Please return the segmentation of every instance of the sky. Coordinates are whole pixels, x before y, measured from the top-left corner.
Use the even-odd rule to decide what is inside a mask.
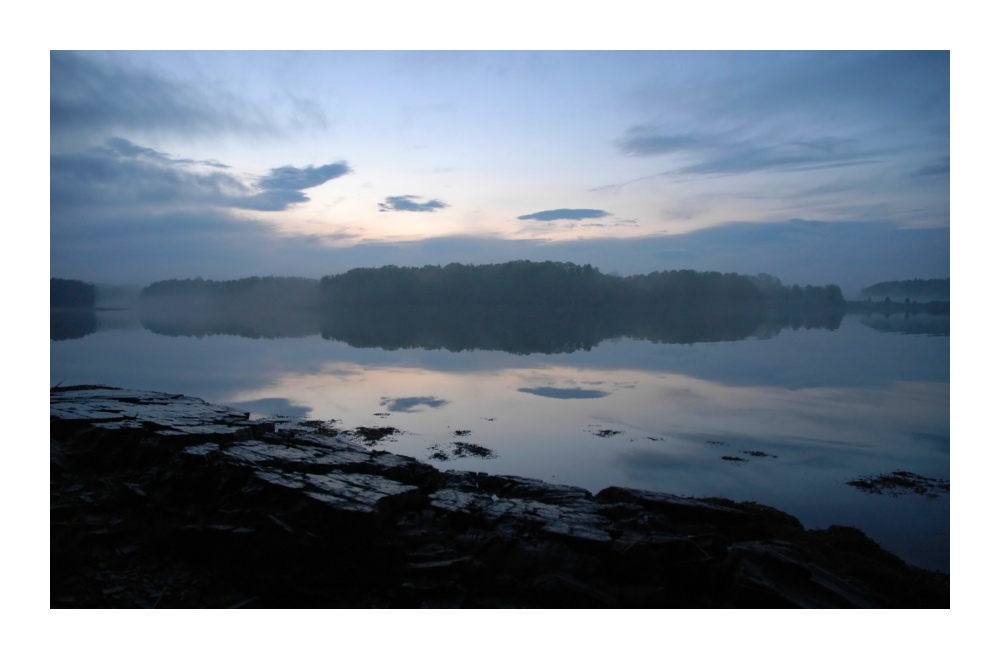
[[[113,284],[146,284],[165,278],[229,279],[264,274],[317,277],[358,267],[547,260],[594,264],[606,273],[630,274],[685,268],[777,276],[789,284],[839,284],[849,297],[880,280],[950,277],[950,55],[948,51],[314,51],[303,52],[57,51],[50,52],[50,276]]]

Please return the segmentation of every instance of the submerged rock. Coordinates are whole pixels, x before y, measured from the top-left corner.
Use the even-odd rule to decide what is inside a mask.
[[[339,433],[321,424],[276,428],[273,422],[250,421],[247,414],[189,397],[100,387],[71,387],[51,390],[51,605],[75,607],[487,607],[949,607],[949,577],[912,568],[853,528],[806,531],[795,518],[766,506],[718,499],[693,499],[615,487],[596,493],[519,477],[439,470],[415,459],[367,449],[349,432]]]

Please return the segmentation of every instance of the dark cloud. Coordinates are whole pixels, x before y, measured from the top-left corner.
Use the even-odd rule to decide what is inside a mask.
[[[196,204],[210,206],[239,206],[239,202],[253,192],[236,177],[219,171],[201,172],[189,169],[186,163],[174,161],[161,154],[136,151],[136,155],[129,155],[111,147],[102,147],[80,153],[58,154],[50,157],[50,198],[53,206],[88,205],[107,205],[112,212],[135,210],[135,206],[156,206],[163,207]]]
[[[169,79],[157,73],[127,65],[123,56],[85,54],[53,50],[50,54],[50,130],[54,140],[82,136],[104,135],[126,131],[139,131],[151,134],[213,135],[248,132],[258,135],[278,134],[278,126],[257,107],[217,89],[212,90]]]
[[[126,139],[118,137],[111,137],[106,140],[104,145],[100,147],[94,147],[89,151],[99,154],[105,154],[110,156],[143,157],[152,160],[167,162],[179,162],[171,158],[166,154],[147,147],[142,147],[133,143]],[[192,161],[182,161],[185,162],[194,162]]]
[[[526,215],[518,216],[517,219],[522,220],[550,221],[564,219],[572,220],[593,219],[606,217],[611,214],[603,210],[591,209],[570,209],[564,208],[537,212]]]
[[[310,197],[297,190],[270,190],[232,201],[232,206],[236,208],[263,211],[283,211],[292,205],[308,201]]]
[[[424,406],[432,408],[438,408],[448,404],[450,401],[436,397],[426,396],[420,397],[390,398],[382,397],[380,405],[385,407],[392,412],[413,412],[415,407]]]
[[[418,202],[422,197],[413,195],[387,196],[385,202],[378,204],[380,212],[395,211],[426,212],[433,212],[440,209],[447,208],[448,204],[436,199],[433,199],[426,202]]]
[[[272,169],[269,174],[257,180],[256,186],[264,191],[234,202],[234,207],[263,211],[278,211],[286,209],[292,205],[308,201],[309,197],[300,190],[318,186],[330,180],[352,173],[351,169],[346,162],[340,161],[318,167],[310,166],[301,168],[286,166]]]
[[[192,207],[246,209],[264,211],[279,211],[310,199],[300,189],[315,186],[352,171],[345,162],[299,168],[288,166],[274,169],[253,186],[222,170],[227,167],[216,161],[199,161],[177,158],[119,137],[107,139],[103,145],[75,153],[57,154],[50,157],[50,198],[53,206],[66,207],[73,205],[106,205],[111,213],[133,212]]]
[[[118,137],[111,137],[106,139],[103,146],[99,146],[88,149],[91,153],[104,155],[112,157],[143,158],[153,161],[182,165],[203,165],[215,168],[230,169],[229,166],[214,160],[204,160],[198,161],[191,159],[182,159],[172,158],[167,154],[155,150],[151,148],[139,146],[124,138]]]
[[[537,387],[533,388],[519,388],[518,391],[544,397],[560,399],[588,399],[601,398],[609,395],[609,392],[594,389],[572,388],[542,387]]]
[[[288,166],[272,169],[269,174],[258,180],[257,186],[265,190],[277,190],[282,191],[301,190],[317,186],[331,180],[353,172],[345,161],[338,162],[316,167],[310,166],[299,168]]]

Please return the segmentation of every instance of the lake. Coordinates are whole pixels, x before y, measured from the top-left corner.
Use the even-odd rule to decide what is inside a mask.
[[[949,572],[950,512],[949,493],[869,492],[847,482],[901,470],[931,479],[950,480],[950,341],[947,317],[848,315],[826,327],[770,329],[744,339],[667,343],[634,338],[605,339],[581,349],[546,352],[410,347],[357,347],[326,332],[290,331],[291,338],[262,338],[210,332],[165,331],[130,311],[104,311],[72,317],[53,315],[50,348],[50,385],[100,384],[189,395],[246,410],[256,418],[280,415],[334,421],[342,429],[393,427],[400,430],[368,445],[424,460],[440,468],[511,474],[598,490],[613,485],[693,496],[755,501],[793,514],[809,529],[836,524],[856,526],[909,563]]]

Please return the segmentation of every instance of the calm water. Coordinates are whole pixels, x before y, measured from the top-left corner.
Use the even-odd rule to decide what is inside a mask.
[[[844,318],[838,329],[784,329],[769,338],[690,344],[669,344],[627,339],[603,341],[594,348],[570,353],[517,355],[499,351],[357,348],[316,334],[297,338],[257,339],[238,336],[167,336],[150,332],[132,312],[102,312],[82,322],[80,330],[61,334],[81,337],[51,341],[50,384],[100,384],[186,394],[249,411],[255,416],[287,415],[337,421],[339,427],[392,426],[403,431],[379,447],[449,468],[526,476],[598,490],[611,484],[694,496],[719,496],[768,504],[797,516],[808,528],[840,524],[857,526],[913,565],[949,571],[949,495],[932,499],[913,494],[895,496],[867,494],[845,484],[852,479],[901,469],[937,479],[950,479],[949,342],[946,318]],[[456,456],[456,442],[469,442],[493,451],[494,458]]]

